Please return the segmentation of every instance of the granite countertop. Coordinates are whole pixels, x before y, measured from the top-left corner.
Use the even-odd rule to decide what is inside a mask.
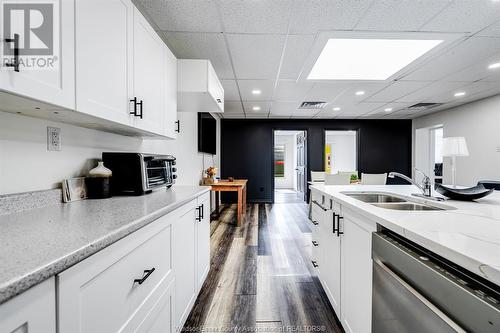
[[[448,200],[440,203],[427,201],[431,204],[450,206],[456,209],[441,211],[400,211],[381,208],[360,201],[342,194],[342,192],[375,191],[397,194],[411,197],[411,193],[419,193],[418,189],[412,185],[362,186],[364,185],[338,186],[315,185],[311,187],[332,197],[348,208],[353,210],[373,221],[399,234],[431,251],[500,286],[500,192],[496,191],[492,194],[475,202],[468,202]],[[425,202],[413,196],[411,200]]]
[[[158,190],[144,196],[120,197],[98,200],[86,200],[65,204],[61,203],[0,216],[0,304],[48,278],[57,274],[166,214],[209,190],[209,187],[193,186],[175,186],[167,190]]]

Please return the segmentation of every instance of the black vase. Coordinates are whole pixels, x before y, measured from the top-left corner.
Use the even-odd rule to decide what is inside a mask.
[[[87,177],[85,180],[87,191],[87,198],[92,199],[102,199],[111,197],[111,177]]]

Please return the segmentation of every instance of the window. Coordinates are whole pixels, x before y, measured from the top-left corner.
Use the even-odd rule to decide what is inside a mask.
[[[274,176],[277,177],[283,177],[285,176],[284,171],[285,173],[285,146],[283,145],[276,145],[274,148],[274,157],[275,161]]]

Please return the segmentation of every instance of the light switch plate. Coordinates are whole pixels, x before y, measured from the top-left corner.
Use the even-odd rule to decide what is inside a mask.
[[[61,149],[61,130],[60,128],[52,127],[47,127],[47,150],[50,151],[60,151]]]

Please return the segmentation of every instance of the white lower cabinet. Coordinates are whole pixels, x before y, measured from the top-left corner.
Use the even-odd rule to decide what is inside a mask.
[[[312,204],[312,220],[314,224],[312,231],[313,247],[312,256],[314,261],[318,262],[318,276],[332,306],[341,322],[345,332],[362,333],[371,332],[372,265],[371,252],[371,240],[372,232],[376,231],[376,223],[364,219],[353,211],[346,209],[334,200],[327,199],[322,200],[324,211],[316,204]],[[321,198],[320,192],[312,191],[313,198]],[[314,245],[315,240],[319,245]]]
[[[180,330],[190,312],[208,271],[210,237],[209,232],[209,194],[205,193],[164,216],[57,275],[58,287],[58,323],[60,332],[155,332],[168,333]],[[206,218],[201,221],[197,219],[201,215],[198,206],[204,206]]]
[[[7,333],[31,333],[44,332],[42,333],[56,332],[56,305],[55,278],[50,278],[20,295],[1,305],[0,306],[0,332]]]
[[[197,283],[198,291],[200,290],[208,274],[210,267],[210,194],[206,192],[206,194],[198,198],[198,206],[202,215],[198,218],[196,242],[197,250]]]
[[[343,226],[341,261],[341,322],[346,332],[353,332],[358,333],[371,332],[372,300],[372,275],[371,242],[372,232],[376,231],[375,223],[373,226],[362,221],[344,209],[343,214]]]
[[[173,219],[171,215],[167,215],[122,240],[117,242],[58,275],[59,326],[61,332],[114,332],[135,330],[141,322],[137,317],[137,312],[147,312],[154,302],[150,298],[156,298],[155,294],[162,293],[162,287],[174,278],[172,267],[172,225]]]
[[[176,329],[181,329],[185,321],[196,298],[197,289],[196,278],[196,244],[195,240],[196,234],[196,218],[197,214],[196,205],[196,201],[191,201],[183,210],[179,216],[177,222],[174,226],[174,231],[175,235],[174,242],[174,267],[176,274],[179,278],[176,282],[175,293],[175,315],[174,320]]]

